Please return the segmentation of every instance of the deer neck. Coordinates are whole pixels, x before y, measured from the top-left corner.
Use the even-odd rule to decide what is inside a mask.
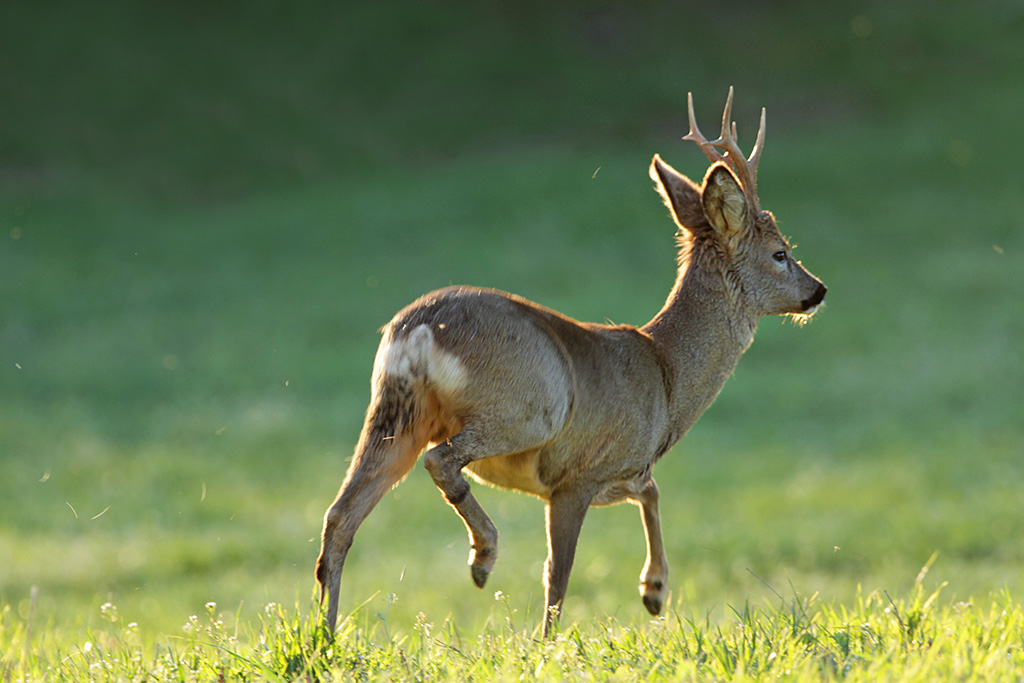
[[[738,303],[738,294],[723,272],[690,262],[681,267],[672,291],[662,309],[642,330],[649,336],[661,353],[668,372],[670,418],[679,438],[688,430],[715,399],[753,339],[757,318],[743,312]]]

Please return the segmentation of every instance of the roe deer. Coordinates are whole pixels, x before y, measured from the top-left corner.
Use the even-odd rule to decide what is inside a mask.
[[[700,187],[654,155],[649,173],[679,229],[679,266],[675,284],[661,311],[643,328],[582,323],[508,293],[454,286],[427,294],[403,309],[385,326],[372,371],[372,397],[353,459],[336,499],[326,513],[316,574],[322,599],[329,592],[326,624],[332,633],[336,622],[343,565],[357,529],[384,494],[407,475],[424,449],[426,470],[467,527],[471,545],[469,560],[473,582],[482,588],[497,559],[497,530],[472,493],[462,470],[478,481],[531,494],[546,501],[548,556],[545,566],[546,611],[542,631],[548,636],[563,601],[581,527],[588,508],[628,501],[639,505],[648,549],[638,588],[647,611],[657,616],[667,593],[667,568],[658,509],[659,492],[651,473],[657,460],[686,433],[715,398],[752,340],[758,320],[765,315],[811,316],[824,299],[826,287],[795,260],[771,213],[761,210],[756,193],[756,173],[765,131],[764,109],[753,153],[746,159],[737,145],[730,87],[719,138],[709,142],[697,128],[691,95],[687,97],[690,131],[683,139],[696,142],[712,163]]]

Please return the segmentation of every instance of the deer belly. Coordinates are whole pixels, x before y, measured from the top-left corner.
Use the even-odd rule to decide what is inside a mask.
[[[516,490],[546,499],[550,497],[551,490],[541,482],[537,473],[538,451],[529,451],[510,455],[491,457],[471,462],[464,468],[477,481],[501,488]]]

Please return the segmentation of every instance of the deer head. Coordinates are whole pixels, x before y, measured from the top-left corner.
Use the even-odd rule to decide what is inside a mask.
[[[765,315],[792,315],[802,322],[812,315],[824,299],[826,287],[793,258],[791,246],[778,230],[774,215],[761,209],[756,190],[757,170],[765,138],[765,113],[762,109],[757,139],[750,157],[745,158],[736,141],[736,126],[731,117],[733,91],[730,87],[719,138],[709,142],[700,131],[694,114],[692,94],[688,95],[689,132],[683,139],[695,142],[712,163],[699,187],[655,155],[651,167],[651,176],[681,230],[680,260],[685,269],[697,268],[719,274],[726,287],[728,303],[739,312],[756,320]]]

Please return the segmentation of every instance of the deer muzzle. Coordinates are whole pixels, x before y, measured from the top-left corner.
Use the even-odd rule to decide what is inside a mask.
[[[802,302],[803,313],[812,314],[823,301],[827,292],[827,288],[824,284],[819,282],[818,286],[813,294]]]

